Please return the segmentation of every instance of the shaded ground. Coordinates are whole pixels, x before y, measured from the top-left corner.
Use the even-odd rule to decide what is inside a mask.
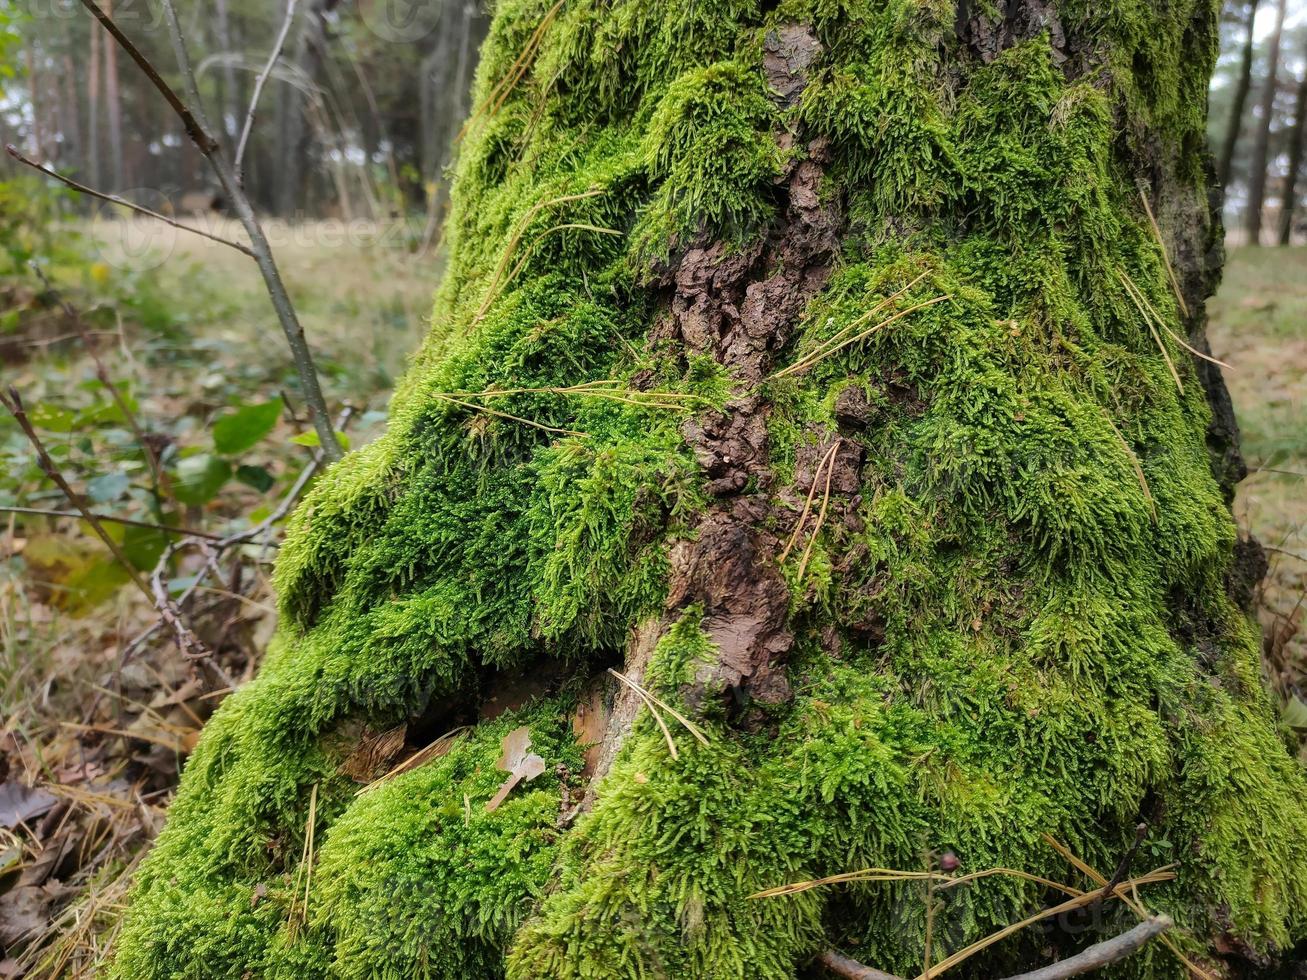
[[[187,607],[202,641],[216,651],[215,670],[184,659],[162,631],[123,657],[131,641],[156,620],[152,605],[118,580],[100,545],[78,520],[0,514],[0,949],[0,977],[86,974],[113,938],[104,932],[138,856],[157,830],[185,755],[228,685],[249,677],[274,623],[266,577],[272,552],[259,541],[239,550],[239,573],[204,585]],[[192,238],[131,239],[113,227],[91,227],[84,253],[51,265],[52,280],[85,310],[110,374],[129,390],[143,425],[192,460],[210,454],[213,424],[241,407],[294,396],[293,373],[253,267],[237,253]],[[1307,684],[1307,638],[1300,631],[1307,570],[1307,248],[1233,251],[1221,292],[1212,305],[1212,347],[1237,369],[1228,376],[1253,473],[1238,494],[1237,515],[1270,549],[1271,571],[1261,596],[1271,680],[1295,721],[1296,699]],[[405,235],[359,226],[323,224],[269,229],[320,363],[330,403],[353,402],[355,443],[375,435],[392,381],[420,336],[436,274],[432,257],[414,259],[404,248]],[[0,292],[0,315],[23,305],[21,329],[8,331],[3,382],[17,386],[31,405],[59,406],[73,414],[42,431],[80,489],[103,511],[149,517],[145,473],[114,447],[123,427],[106,414],[91,365],[62,312],[29,281]],[[266,472],[272,481],[264,490],[235,478],[175,516],[189,527],[226,535],[269,515],[311,459],[312,449],[292,441],[306,426],[288,409],[268,432],[231,462]],[[11,475],[0,486],[0,505],[66,507],[57,494],[41,491],[20,434],[0,422],[0,464]],[[188,588],[202,555],[181,556],[166,585],[175,596]]]

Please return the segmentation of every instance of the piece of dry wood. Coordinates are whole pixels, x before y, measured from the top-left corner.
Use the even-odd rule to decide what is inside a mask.
[[[1157,915],[1138,924],[1126,932],[1091,946],[1080,953],[1061,961],[1008,979],[1013,980],[1062,980],[1091,972],[1124,959],[1173,926],[1173,920],[1167,915]]]
[[[1172,927],[1174,921],[1167,915],[1157,915],[1140,923],[1126,932],[1096,944],[1071,957],[1035,970],[1006,978],[1006,980],[1063,980],[1095,971],[1124,959],[1136,952],[1153,939]],[[817,961],[835,975],[853,980],[902,980],[902,978],[864,965],[834,950],[827,950],[818,956]]]
[[[903,980],[899,977],[861,964],[833,950],[827,950],[818,956],[818,961],[832,973],[850,980]]]

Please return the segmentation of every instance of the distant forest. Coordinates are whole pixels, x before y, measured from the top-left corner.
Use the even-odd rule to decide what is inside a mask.
[[[279,37],[285,32],[282,53],[265,86],[244,158],[245,186],[255,204],[267,213],[285,217],[383,218],[403,209],[443,208],[444,174],[467,103],[477,52],[490,20],[481,4],[469,0],[289,0],[206,0],[181,6],[182,26],[211,128],[233,147],[239,141],[254,85]],[[25,0],[0,13],[0,26],[21,38],[0,83],[0,118],[4,139],[38,160],[93,187],[122,193],[147,188],[163,194],[182,211],[220,202],[208,169],[155,89],[76,0]],[[183,90],[169,38],[156,0],[99,0],[177,91]]]
[[[265,88],[245,159],[246,186],[256,205],[269,214],[289,218],[381,218],[425,210],[435,222],[445,207],[446,173],[468,102],[477,53],[490,21],[485,3],[467,0],[206,0],[187,6],[183,26],[211,124],[234,146],[241,135],[253,85],[284,29],[282,52]],[[203,162],[185,138],[175,116],[76,0],[26,0],[0,12],[0,28],[18,36],[15,51],[0,78],[0,125],[5,139],[56,169],[93,186],[122,193],[149,187],[183,211],[220,202]],[[1307,4],[1302,0],[1227,2],[1222,15],[1222,53],[1211,88],[1209,133],[1216,176],[1226,188],[1226,224],[1233,239],[1269,243],[1307,237],[1307,220],[1302,214],[1303,121],[1307,108]],[[155,0],[101,0],[166,77],[176,62]]]

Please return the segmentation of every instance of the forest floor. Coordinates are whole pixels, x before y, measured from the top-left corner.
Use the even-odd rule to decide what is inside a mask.
[[[274,543],[261,536],[215,556],[223,574],[201,580],[206,554],[190,548],[158,583],[173,597],[190,594],[185,611],[212,658],[184,658],[165,630],[132,644],[156,619],[152,602],[132,587],[81,520],[0,512],[0,977],[83,976],[104,952],[133,867],[162,821],[182,761],[220,698],[251,675],[276,620],[267,580]],[[185,525],[221,538],[269,519],[312,463],[314,451],[278,327],[252,263],[232,250],[193,237],[109,225],[87,226],[77,247],[42,252],[52,284],[80,309],[75,319],[36,281],[0,277],[0,349],[4,382],[20,391],[57,464],[100,512]],[[1307,573],[1307,249],[1234,250],[1221,292],[1211,306],[1213,351],[1237,369],[1227,374],[1252,473],[1239,492],[1235,514],[1267,547],[1272,569],[1260,595],[1269,676],[1288,716],[1307,724],[1307,704],[1293,700],[1307,683],[1307,638],[1300,634]],[[356,445],[379,433],[389,390],[423,333],[439,261],[411,254],[412,234],[358,224],[322,223],[268,229],[318,359],[329,404],[354,407],[349,436]],[[9,420],[0,418],[0,505],[65,509],[59,493],[41,491],[25,438]],[[90,331],[106,370],[146,437],[164,447],[167,464],[166,508],[131,426],[97,379],[77,324]],[[168,536],[130,526],[113,530],[147,579]]]
[[[1209,306],[1212,353],[1235,368],[1225,373],[1241,431],[1243,451],[1251,471],[1236,495],[1235,514],[1242,530],[1254,534],[1266,548],[1270,569],[1257,598],[1264,632],[1264,658],[1270,680],[1285,707],[1285,719],[1299,729],[1307,728],[1307,632],[1303,629],[1307,608],[1307,248],[1238,248],[1230,253],[1221,287]]]

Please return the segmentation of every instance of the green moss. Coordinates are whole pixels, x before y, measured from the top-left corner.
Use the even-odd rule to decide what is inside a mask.
[[[1066,72],[1045,33],[982,61],[959,47],[951,2],[570,2],[555,10],[521,78],[497,90],[551,8],[544,0],[502,0],[487,45],[449,220],[450,260],[428,339],[394,398],[389,433],[326,472],[294,517],[275,574],[284,623],[258,679],[223,703],[189,763],[167,826],[140,873],[113,970],[120,977],[790,977],[831,941],[886,970],[918,972],[925,944],[924,897],[914,883],[872,883],[765,900],[748,897],[766,886],[866,867],[921,868],[928,851],[953,850],[971,871],[999,865],[1076,883],[1041,835],[1051,833],[1105,872],[1114,867],[1142,814],[1154,824],[1146,857],[1179,873],[1145,897],[1184,926],[1179,942],[1202,956],[1223,929],[1258,951],[1284,947],[1307,934],[1307,783],[1278,743],[1257,672],[1257,637],[1223,590],[1235,531],[1204,444],[1209,412],[1192,364],[1167,340],[1182,392],[1120,278],[1127,275],[1170,323],[1180,324],[1160,252],[1133,185],[1142,158],[1169,167],[1173,192],[1199,199],[1203,92],[1214,51],[1215,4],[1060,4],[1064,36],[1097,39],[1083,71]],[[723,403],[734,383],[717,364],[647,340],[660,316],[650,271],[695,238],[747,243],[778,216],[779,134],[801,128],[832,143],[824,193],[849,215],[843,253],[780,360],[792,362],[887,300],[886,314],[937,299],[793,376],[764,383],[776,493],[792,481],[799,449],[835,431],[835,396],[857,385],[876,410],[856,438],[867,452],[860,499],[820,530],[802,580],[792,558],[795,699],[751,736],[706,711],[707,747],[674,726],[679,759],[643,714],[587,815],[560,830],[561,795],[580,768],[562,695],[477,727],[450,754],[363,795],[340,773],[342,732],[427,717],[447,703],[476,704],[493,673],[561,662],[580,680],[621,654],[632,626],[662,612],[670,542],[686,536],[706,502],[679,424],[702,402]],[[997,875],[946,893],[933,928],[937,955],[1038,909],[1047,896],[1033,883]],[[794,112],[769,99],[759,64],[766,30],[792,20],[812,24],[825,49]],[[693,609],[664,634],[645,679],[669,702],[715,652]],[[549,770],[488,814],[502,736],[525,723]],[[1031,965],[1043,941],[1027,932],[974,960],[976,975]],[[1120,968],[1125,976],[1179,976],[1170,954],[1153,948]],[[698,397],[669,410],[639,397],[650,388]],[[619,398],[558,389],[613,380]],[[311,809],[317,842],[311,863],[301,859]]]

